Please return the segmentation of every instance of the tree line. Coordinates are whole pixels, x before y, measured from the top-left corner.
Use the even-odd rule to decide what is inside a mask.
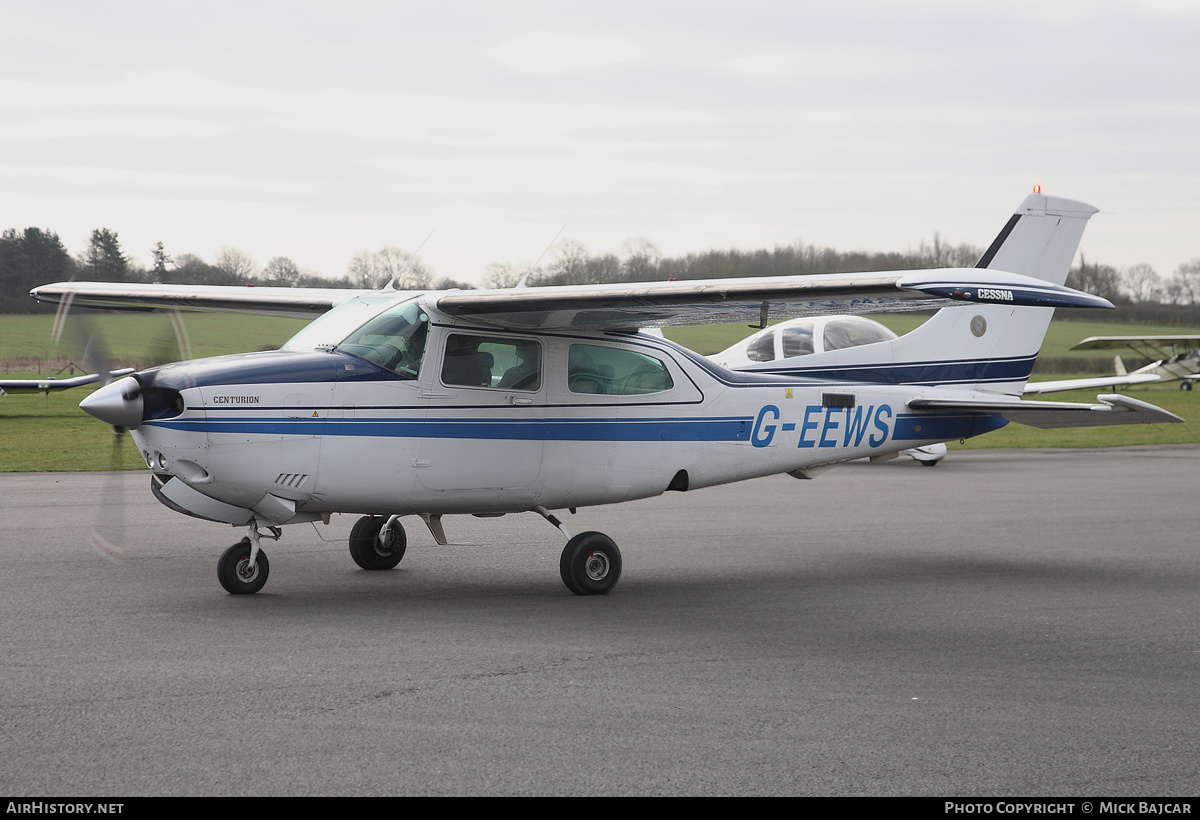
[[[469,289],[475,285],[436,275],[432,269],[400,248],[388,246],[376,251],[361,251],[352,257],[343,276],[329,277],[303,270],[288,257],[276,256],[260,267],[250,255],[234,247],[222,247],[209,263],[194,253],[170,254],[160,241],[150,251],[150,267],[143,266],[124,251],[115,230],[94,229],[82,253],[72,257],[54,231],[34,228],[6,229],[0,236],[0,313],[27,313],[51,310],[28,297],[29,290],[41,284],[72,279],[95,281],[225,285],[269,285],[287,287],[378,288],[393,280],[397,289]],[[566,238],[553,246],[546,263],[492,263],[481,278],[483,287],[542,286],[769,276],[973,266],[984,251],[970,244],[948,244],[936,233],[931,243],[922,241],[916,250],[901,252],[844,252],[799,241],[767,250],[710,250],[666,258],[651,241],[643,238],[628,239],[617,253],[593,254],[580,242]],[[1200,305],[1200,257],[1180,265],[1170,277],[1163,277],[1149,265],[1139,264],[1122,270],[1081,257],[1068,278],[1067,285],[1107,298],[1115,304],[1135,307],[1149,321],[1168,323],[1196,323],[1195,311],[1184,308]]]

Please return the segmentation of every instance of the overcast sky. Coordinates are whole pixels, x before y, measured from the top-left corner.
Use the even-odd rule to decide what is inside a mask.
[[[354,253],[394,245],[412,251],[433,231],[420,256],[439,275],[477,282],[489,262],[531,263],[561,230],[594,253],[619,252],[626,238],[646,237],[668,255],[718,248],[770,248],[799,240],[846,250],[906,250],[934,237],[986,246],[1032,186],[1098,206],[1081,245],[1090,259],[1120,267],[1149,262],[1165,277],[1200,251],[1200,1],[856,2],[427,2],[0,2],[0,227],[54,229],[75,254],[95,227],[116,230],[126,251],[147,265],[154,242],[212,261],[220,246],[242,248],[262,265],[277,255],[324,275],[342,275]]]

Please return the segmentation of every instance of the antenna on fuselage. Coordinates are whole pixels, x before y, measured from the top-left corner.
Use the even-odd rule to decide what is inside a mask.
[[[390,280],[382,289],[384,291],[392,291],[396,290],[395,285],[396,280],[400,277],[414,264],[421,249],[429,241],[436,229],[435,227],[410,256],[404,267],[395,275]]]
[[[513,287],[518,288],[525,288],[528,278],[536,268],[540,261],[555,243],[566,227],[565,223],[556,234],[552,240],[543,251],[527,271],[518,283]]]

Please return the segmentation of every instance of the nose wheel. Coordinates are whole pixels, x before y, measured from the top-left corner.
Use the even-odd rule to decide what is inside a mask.
[[[563,582],[571,592],[580,595],[606,594],[614,587],[620,577],[622,566],[621,554],[615,543],[606,535],[596,532],[585,532],[571,538],[564,549],[560,561],[560,571]]]
[[[252,545],[249,538],[244,538],[224,552],[218,563],[218,577],[223,589],[232,594],[252,594],[258,592],[266,583],[269,572],[269,565],[265,552],[260,549],[254,561],[250,561]]]

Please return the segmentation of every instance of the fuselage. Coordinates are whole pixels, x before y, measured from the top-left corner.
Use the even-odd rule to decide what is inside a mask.
[[[906,408],[910,399],[934,394],[938,388],[863,384],[837,386],[802,378],[729,371],[664,339],[636,333],[530,333],[459,324],[414,301],[385,332],[353,335],[341,344],[214,358],[170,365],[141,376],[148,384],[145,419],[132,433],[144,457],[181,511],[242,524],[251,514],[280,525],[333,512],[380,514],[504,513],[611,503],[813,467],[976,435],[1003,425],[1001,420],[975,413],[920,414]],[[199,494],[216,505],[196,504]]]

